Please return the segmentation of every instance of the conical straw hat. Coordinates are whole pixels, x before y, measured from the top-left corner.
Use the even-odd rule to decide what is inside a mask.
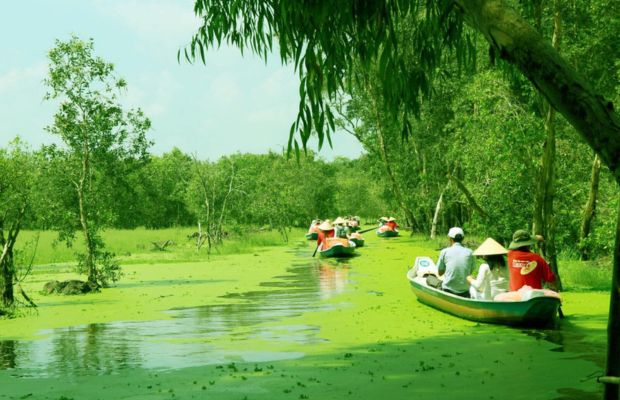
[[[324,221],[317,227],[321,230],[326,231],[328,231],[334,229],[333,225],[332,224],[329,219]]]
[[[487,238],[472,254],[476,256],[493,255],[507,254],[507,250],[500,244],[492,238]]]
[[[342,224],[346,222],[342,217],[337,217],[334,221],[333,223],[336,224]]]
[[[392,217],[390,217],[386,220],[389,222],[396,221],[396,219]]]

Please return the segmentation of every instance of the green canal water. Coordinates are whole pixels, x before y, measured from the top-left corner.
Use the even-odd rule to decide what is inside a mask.
[[[343,261],[312,259],[312,244],[300,241],[287,246],[264,249],[251,254],[220,257],[208,262],[132,265],[125,268],[127,274],[118,286],[98,294],[74,297],[38,296],[39,312],[19,319],[0,321],[0,399],[409,399],[599,399],[602,393],[595,376],[603,374],[608,294],[595,292],[563,294],[565,319],[549,330],[528,330],[480,324],[455,318],[420,304],[411,292],[405,274],[417,255],[437,256],[430,243],[408,238],[381,239],[368,236],[357,256]],[[71,276],[34,276],[27,289],[33,294],[47,279]]]

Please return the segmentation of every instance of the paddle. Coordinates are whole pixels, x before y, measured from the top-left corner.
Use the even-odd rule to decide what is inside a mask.
[[[564,314],[562,310],[561,305],[558,308],[558,315],[560,319],[564,319]]]
[[[378,227],[374,227],[364,230],[363,230],[356,232],[360,234],[364,233],[369,232],[369,231],[378,229]]]
[[[319,247],[319,245],[317,245],[312,255],[312,257],[315,257],[315,253],[316,254]]]

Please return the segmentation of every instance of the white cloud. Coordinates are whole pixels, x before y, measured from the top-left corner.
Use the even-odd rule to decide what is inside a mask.
[[[41,87],[47,71],[47,66],[45,62],[41,61],[31,66],[20,68],[12,68],[0,75],[0,93],[9,93],[13,90],[18,89],[23,90],[24,86],[33,87],[31,86]]]
[[[187,44],[201,22],[193,13],[193,1],[180,1],[153,0],[149,1],[137,0],[110,1],[100,2],[98,6],[100,12],[118,19],[129,29],[135,32],[140,36],[151,41],[155,45],[168,45],[181,46]]]

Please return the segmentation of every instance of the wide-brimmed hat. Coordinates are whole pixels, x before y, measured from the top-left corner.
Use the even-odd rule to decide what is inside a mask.
[[[343,224],[347,221],[341,217],[338,217],[332,222],[335,224]]]
[[[521,247],[530,246],[536,243],[536,239],[530,233],[525,230],[516,230],[513,235],[512,241],[509,246],[509,250],[514,250]]]
[[[463,238],[464,234],[463,229],[459,227],[451,227],[449,231],[447,236],[453,239],[455,239],[457,235],[461,235]]]
[[[389,219],[386,217],[381,217],[380,216],[379,221],[386,221]]]
[[[499,243],[493,239],[489,237],[473,252],[474,257],[475,256],[496,255],[507,254],[507,250]]]
[[[318,229],[325,231],[333,230],[334,228],[330,220],[329,219],[324,221],[318,226]]]
[[[390,217],[386,220],[389,222],[396,221],[396,219],[392,217]]]

